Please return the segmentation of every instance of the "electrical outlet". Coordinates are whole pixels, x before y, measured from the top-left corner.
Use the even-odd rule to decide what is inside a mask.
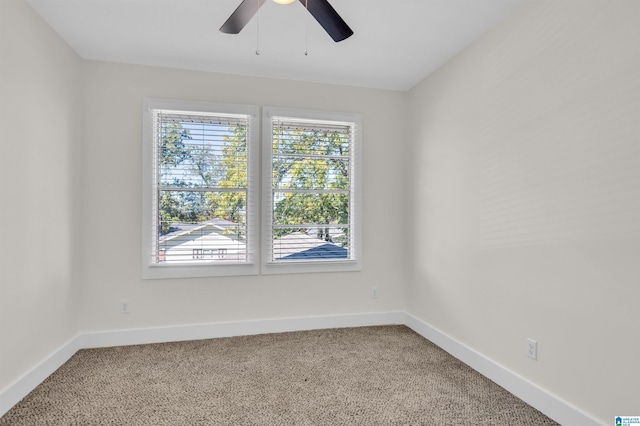
[[[537,360],[537,341],[534,340],[528,337],[527,342],[527,356],[533,359],[533,360]]]
[[[121,300],[120,305],[120,313],[122,314],[126,314],[130,313],[130,308],[129,301],[127,300]]]
[[[371,298],[373,299],[377,299],[378,297],[378,288],[376,287],[372,287],[371,290]]]

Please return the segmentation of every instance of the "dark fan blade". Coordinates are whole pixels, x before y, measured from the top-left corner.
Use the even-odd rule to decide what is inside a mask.
[[[221,32],[231,34],[238,34],[246,25],[256,13],[259,7],[263,5],[266,0],[243,0],[241,4],[237,8],[230,16],[220,29]]]
[[[318,22],[332,38],[336,42],[341,41],[353,35],[353,32],[346,23],[329,3],[327,0],[299,0],[308,10]]]

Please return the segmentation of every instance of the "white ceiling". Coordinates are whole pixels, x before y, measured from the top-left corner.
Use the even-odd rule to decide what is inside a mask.
[[[330,0],[331,4],[354,31],[354,36],[336,44],[298,1],[286,6],[268,1],[239,35],[223,34],[218,30],[242,0],[26,0],[82,58],[89,59],[267,77],[396,90],[408,90],[502,19],[515,10],[524,0]],[[255,54],[258,43],[261,55]],[[307,45],[309,54],[304,54]]]

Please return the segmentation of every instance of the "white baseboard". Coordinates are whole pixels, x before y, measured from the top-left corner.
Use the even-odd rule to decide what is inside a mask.
[[[521,399],[563,425],[597,426],[602,424],[589,415],[440,331],[410,314],[399,311],[391,312],[254,320],[178,326],[117,330],[81,333],[70,340],[11,385],[0,392],[0,417],[4,414],[81,349],[192,340],[319,329],[400,324],[406,325],[425,338],[429,340]]]
[[[77,335],[70,340],[34,367],[11,385],[0,391],[0,417],[21,400],[74,355],[78,350],[82,349]]]
[[[91,348],[169,342],[272,333],[320,329],[399,324],[404,324],[405,314],[399,310],[390,312],[321,316],[240,321],[190,325],[105,331],[80,333],[70,340],[8,387],[0,391],[0,417],[8,411],[74,355],[78,350]]]
[[[583,426],[599,426],[603,424],[588,414],[575,407],[524,378],[451,337],[410,314],[406,313],[404,324],[416,332],[502,387],[560,424],[566,426],[578,425]]]
[[[150,328],[118,330],[86,333],[80,335],[83,348],[89,348],[170,342],[195,340],[226,337],[309,330],[379,325],[404,324],[405,314],[400,311],[390,312],[289,318],[283,318],[226,322]]]

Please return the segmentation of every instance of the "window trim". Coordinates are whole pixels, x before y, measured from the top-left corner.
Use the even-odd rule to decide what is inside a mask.
[[[331,272],[358,271],[362,270],[362,146],[362,118],[360,114],[264,106],[262,110],[262,205],[262,227],[261,274],[277,274]],[[298,261],[286,262],[270,262],[267,255],[270,251],[272,230],[272,208],[271,204],[272,194],[272,117],[287,117],[292,118],[325,121],[348,122],[353,124],[355,128],[351,155],[352,163],[352,188],[350,204],[352,210],[350,220],[352,243],[350,248],[353,252],[353,258],[345,260]]]
[[[259,188],[260,182],[259,107],[254,105],[227,104],[223,103],[188,101],[154,98],[144,98],[142,103],[143,125],[142,138],[142,216],[141,249],[142,279],[183,278],[246,275],[255,275],[259,273],[260,260],[259,245]],[[248,262],[228,264],[177,264],[153,263],[148,260],[154,255],[152,243],[154,223],[152,219],[155,210],[153,193],[154,187],[154,155],[153,110],[159,109],[234,114],[244,114],[249,116],[249,131],[247,137],[248,168],[247,173],[247,250]]]

